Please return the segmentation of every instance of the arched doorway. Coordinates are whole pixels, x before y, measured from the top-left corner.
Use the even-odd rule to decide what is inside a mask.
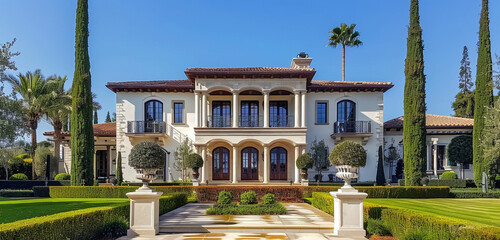
[[[281,147],[276,147],[271,150],[270,155],[271,160],[270,175],[270,180],[287,180],[287,150]]]
[[[230,175],[229,170],[229,151],[227,148],[221,147],[217,147],[219,148],[214,149],[212,153],[213,165],[212,179],[215,180],[229,180]]]
[[[252,147],[246,147],[248,148],[244,148],[241,152],[241,179],[244,180],[258,180],[258,150]]]

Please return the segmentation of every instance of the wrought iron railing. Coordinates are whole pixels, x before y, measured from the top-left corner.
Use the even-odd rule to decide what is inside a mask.
[[[294,116],[292,115],[270,115],[269,124],[270,127],[293,127],[294,125]]]
[[[340,122],[338,121],[334,123],[334,133],[371,133],[371,121],[354,121]]]
[[[128,121],[127,124],[127,133],[166,133],[166,123],[162,121]]]
[[[239,127],[263,127],[263,116],[261,115],[240,115],[239,118]]]
[[[209,115],[208,118],[208,127],[231,127],[232,125],[232,117],[229,115]]]

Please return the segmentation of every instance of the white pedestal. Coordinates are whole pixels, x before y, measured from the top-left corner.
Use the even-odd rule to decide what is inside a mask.
[[[301,183],[302,186],[309,186],[309,182],[310,181],[306,180],[303,179]]]
[[[126,194],[129,199],[130,197],[130,227],[131,232],[129,231],[128,235],[153,236],[159,233],[159,198],[164,193],[160,192],[154,192],[150,189],[151,190],[138,190]]]
[[[191,182],[192,180],[192,185],[195,186],[199,186],[200,185],[200,181],[199,183],[198,179],[192,179]]]
[[[339,237],[366,237],[366,232],[363,227],[363,199],[367,197],[368,193],[361,193],[349,186],[349,187],[344,186],[336,192],[329,192],[334,198],[334,231],[333,235]]]

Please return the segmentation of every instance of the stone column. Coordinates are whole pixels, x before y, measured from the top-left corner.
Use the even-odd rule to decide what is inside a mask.
[[[300,116],[300,112],[299,114],[300,108],[300,92],[296,91],[295,94],[295,110],[294,115],[295,113],[294,120],[294,127],[296,128],[300,126],[300,121],[299,123]]]
[[[300,182],[300,170],[297,166],[296,163],[298,156],[299,158],[300,152],[300,147],[301,146],[297,145],[295,147],[295,161],[293,161],[294,163],[294,175],[295,173],[294,182],[295,184],[299,184]]]
[[[267,128],[268,126],[269,128],[269,92],[270,91],[266,90],[264,92],[264,106],[263,127]]]
[[[201,183],[204,184],[206,183],[207,177],[206,169],[208,169],[208,164],[206,152],[206,148],[205,146],[201,146],[201,155],[203,159],[204,162],[201,173]]]
[[[301,100],[301,127],[305,128],[306,126],[306,95],[307,91],[303,91],[302,93]],[[326,112],[329,113],[329,111]]]
[[[437,158],[437,148],[438,138],[431,138],[431,139],[433,146],[433,169],[434,177],[437,178],[438,178],[437,167],[438,167]]]
[[[201,101],[202,107],[202,127],[206,127],[207,125],[207,95],[204,91],[202,94],[202,103]]]
[[[140,236],[153,236],[159,233],[159,198],[164,193],[160,192],[153,192],[151,189],[147,190],[139,190],[139,189],[134,192],[130,192],[126,194],[130,201],[130,229],[128,233],[129,236],[132,236],[136,234]]]
[[[232,174],[232,183],[234,184],[238,182],[237,180],[237,176],[238,156],[238,149],[236,145],[233,145],[232,168],[231,170]]]
[[[268,146],[264,146],[263,152],[264,158],[264,178],[263,183],[269,183],[270,176],[269,165],[270,167],[269,157]]]
[[[238,127],[238,93],[236,90],[232,92],[233,94],[233,101],[232,120],[232,127],[236,128],[237,127]]]
[[[199,93],[197,92],[195,92],[195,123],[195,127],[199,127],[200,126],[199,123],[200,112],[199,111]]]

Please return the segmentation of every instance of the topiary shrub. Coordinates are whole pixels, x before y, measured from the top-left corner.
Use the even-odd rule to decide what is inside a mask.
[[[134,168],[139,169],[156,169],[164,167],[166,155],[162,148],[158,145],[154,143],[150,142],[141,142],[132,148],[129,157],[129,165]]]
[[[332,165],[349,165],[352,167],[363,167],[366,165],[366,161],[367,155],[365,149],[359,144],[350,140],[339,143],[335,148],[333,148],[329,156],[329,159]]]
[[[456,163],[465,164],[472,164],[473,157],[473,153],[472,144],[473,140],[472,136],[468,135],[459,135],[461,136],[454,137],[451,141],[447,148],[447,156],[451,163],[455,165]]]
[[[262,198],[262,203],[266,205],[275,204],[276,202],[275,195],[271,193],[267,193],[269,194],[265,194]]]
[[[28,180],[28,178],[25,174],[21,173],[17,173],[12,175],[9,177],[9,180]]]
[[[193,168],[191,169],[203,167],[204,162],[203,159],[199,154],[195,153],[191,153],[186,159],[184,164],[186,168]]]
[[[304,153],[297,158],[296,163],[297,168],[302,169],[310,169],[313,167],[314,161],[312,157],[308,154],[306,153]]]
[[[240,199],[240,204],[246,205],[251,204],[256,204],[258,203],[257,198],[257,196],[255,192],[253,191],[248,191],[241,194]]]
[[[220,191],[218,195],[217,204],[231,204],[233,199],[232,193],[227,191]]]
[[[54,179],[54,180],[58,181],[65,180],[69,180],[71,179],[71,175],[66,173],[60,173],[56,175]]]
[[[458,177],[456,173],[451,171],[447,171],[445,172],[441,175],[441,179],[458,179]]]

